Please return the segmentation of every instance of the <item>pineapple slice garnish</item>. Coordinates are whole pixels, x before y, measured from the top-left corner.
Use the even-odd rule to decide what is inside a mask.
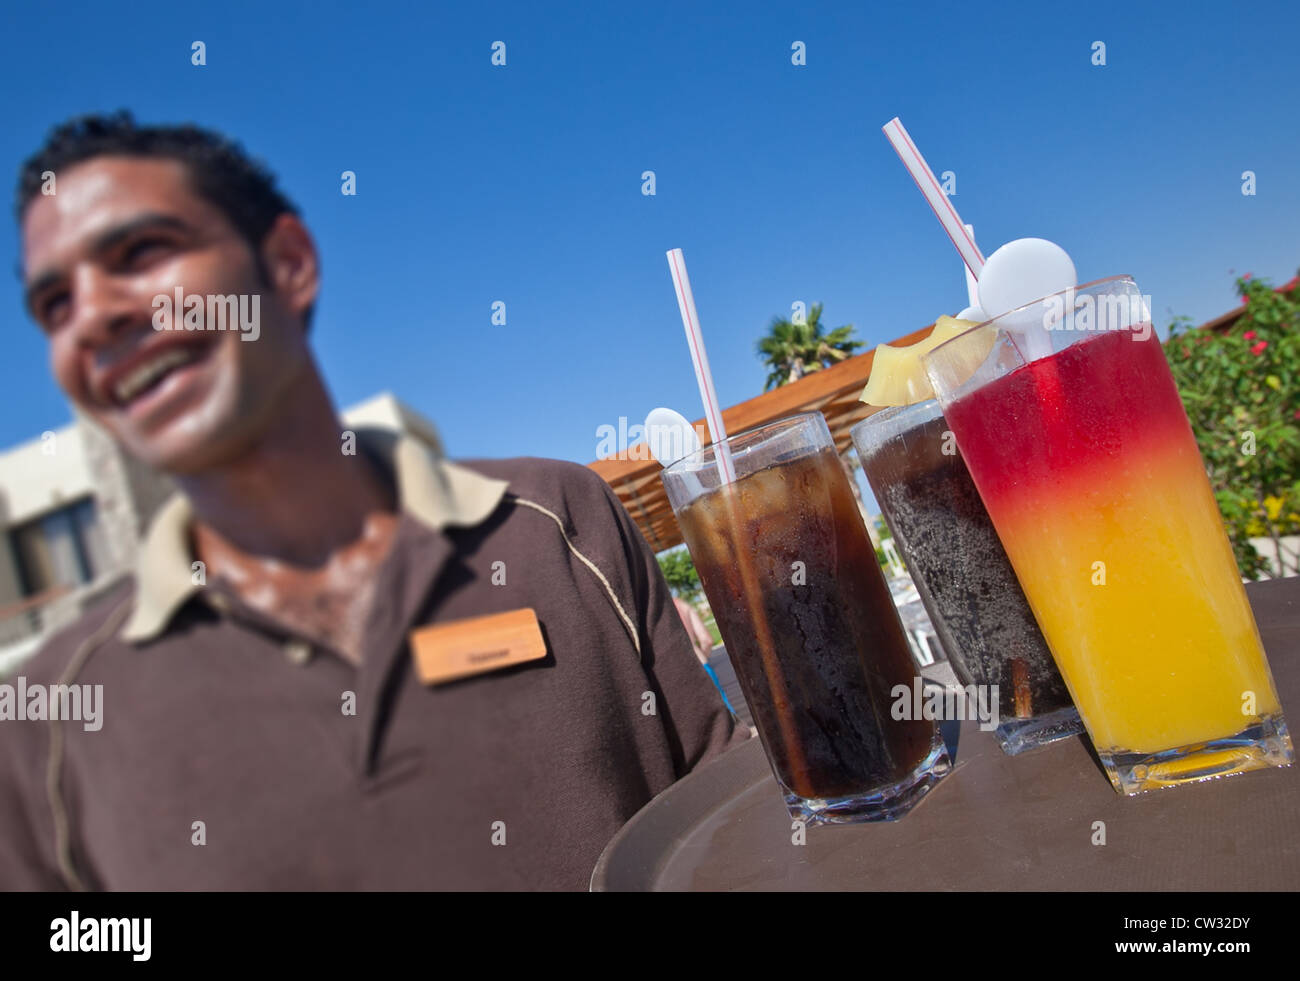
[[[976,326],[976,322],[941,315],[936,321],[932,332],[925,338],[911,345],[900,347],[882,344],[876,348],[869,380],[860,397],[861,401],[874,406],[886,407],[914,404],[934,397],[934,393],[921,361],[921,356],[943,343]]]

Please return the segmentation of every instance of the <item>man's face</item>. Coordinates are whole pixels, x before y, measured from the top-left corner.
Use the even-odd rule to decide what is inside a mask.
[[[163,159],[100,156],[57,174],[57,193],[34,198],[22,220],[24,272],[29,310],[49,338],[53,375],[70,399],[133,455],[160,470],[178,474],[194,474],[241,456],[272,422],[277,405],[308,358],[299,314],[263,282],[251,249],[222,213],[191,190],[184,163]],[[181,309],[161,307],[161,329],[155,329],[156,296],[173,297],[178,286],[186,296],[239,295],[260,295],[260,332],[254,341],[238,330],[184,330]]]

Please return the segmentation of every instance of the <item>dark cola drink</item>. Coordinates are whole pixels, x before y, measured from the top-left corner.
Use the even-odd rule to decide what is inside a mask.
[[[1012,754],[1084,731],[1068,691],[936,400],[881,411],[854,427],[853,436],[865,474],[937,634],[940,643],[959,681],[999,708],[997,736],[1004,751]]]
[[[735,482],[704,489],[674,509],[776,776],[785,789],[792,813],[820,821],[856,821],[896,817],[912,807],[949,767],[934,721],[916,717],[896,718],[899,686],[910,692],[917,673],[906,638],[854,496],[820,414],[809,414],[773,426],[797,422],[824,435],[824,447],[808,446],[809,436],[782,454],[779,434],[771,454],[753,452],[769,428],[734,438]]]

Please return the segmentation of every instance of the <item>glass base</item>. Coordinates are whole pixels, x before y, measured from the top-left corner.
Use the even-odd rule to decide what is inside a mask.
[[[952,768],[944,741],[936,728],[934,743],[928,755],[908,776],[888,786],[864,793],[834,798],[805,798],[786,790],[785,799],[792,818],[803,821],[807,827],[824,824],[846,824],[896,820],[912,809]]]
[[[995,734],[1004,753],[1011,756],[1066,738],[1084,733],[1084,726],[1074,707],[1066,707],[1040,716],[1024,719],[1008,719],[996,728]]]
[[[1280,713],[1259,720],[1236,735],[1199,744],[1152,753],[1139,753],[1119,751],[1099,751],[1098,755],[1116,791],[1122,794],[1131,795],[1186,783],[1216,778],[1273,766],[1288,766],[1294,763],[1294,749],[1283,717]]]

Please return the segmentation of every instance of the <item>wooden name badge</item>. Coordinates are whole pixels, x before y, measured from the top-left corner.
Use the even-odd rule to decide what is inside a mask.
[[[465,678],[546,657],[547,652],[538,619],[532,608],[516,610],[422,627],[412,631],[409,637],[418,676],[425,685],[435,685]]]

